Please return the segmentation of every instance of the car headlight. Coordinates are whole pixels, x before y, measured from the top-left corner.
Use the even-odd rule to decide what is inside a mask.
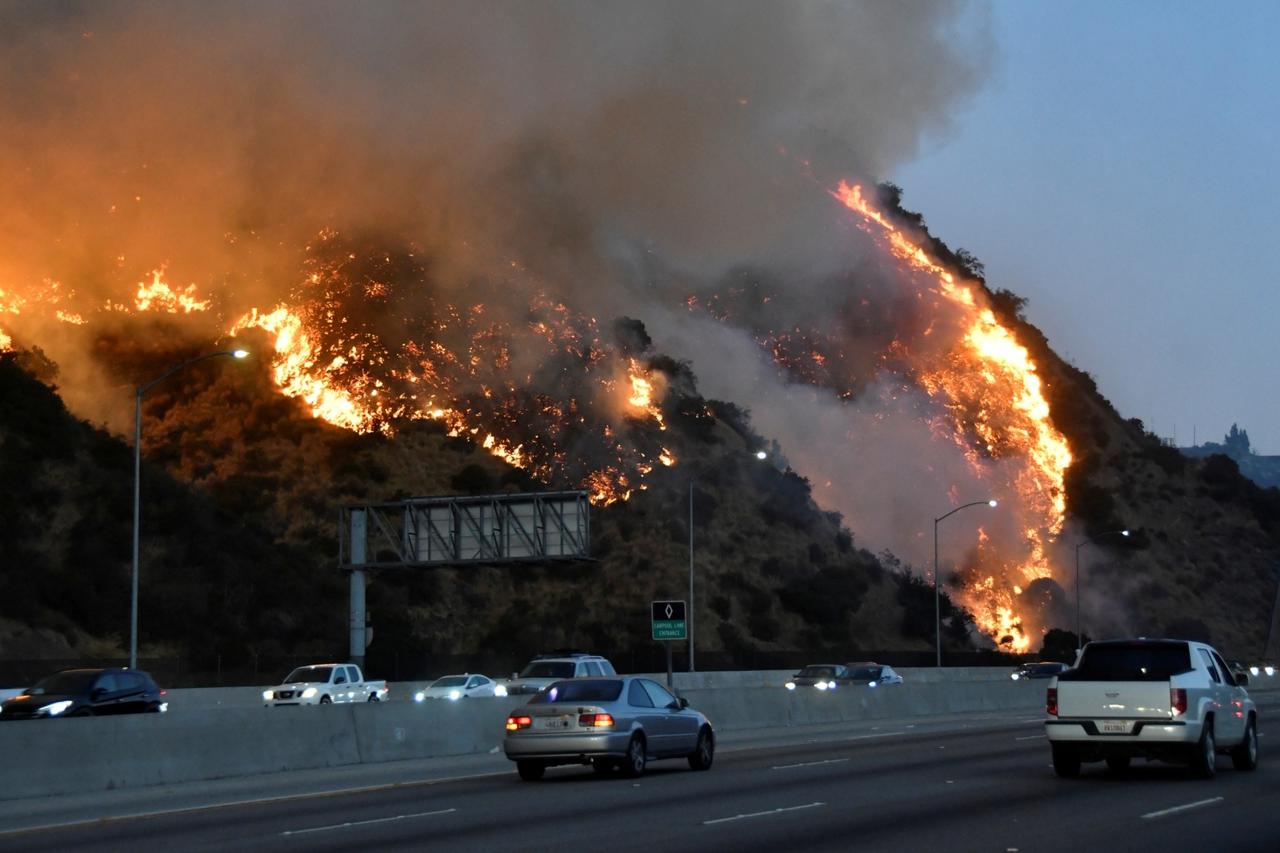
[[[266,701],[270,701],[273,697],[273,693],[271,690],[263,691],[263,699]]]
[[[785,683],[784,687],[788,690],[794,691],[796,688],[796,684],[791,681]]]
[[[1274,666],[1269,665],[1264,668],[1266,675],[1270,676],[1274,676],[1275,672]]]
[[[419,691],[414,694],[414,701],[420,703],[425,700],[425,692]]]
[[[819,690],[826,690],[828,685],[826,681],[818,681],[814,686]]]
[[[873,680],[868,683],[869,688],[873,688],[877,687],[877,682]]]
[[[73,700],[63,700],[41,707],[38,712],[52,716],[60,715],[73,705]]]
[[[313,687],[307,687],[301,694],[301,698],[305,699],[314,697],[318,692],[317,688]]]
[[[451,700],[455,701],[461,698],[462,695],[460,691],[456,689],[449,691],[448,698]]]
[[[503,685],[499,684],[494,687],[494,696],[499,697],[504,697],[508,695],[507,688]]]
[[[1015,673],[1010,674],[1012,675],[1010,676],[1012,680],[1016,681],[1020,679],[1020,674],[1015,672]]]
[[[165,702],[160,704],[158,707],[159,708],[159,712],[163,713],[167,713],[168,709],[168,703]]]

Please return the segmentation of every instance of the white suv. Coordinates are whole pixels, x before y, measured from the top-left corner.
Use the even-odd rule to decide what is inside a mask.
[[[576,652],[564,654],[535,656],[520,673],[514,674],[505,684],[508,695],[535,694],[556,681],[573,678],[615,676],[616,672],[611,663],[601,656]]]

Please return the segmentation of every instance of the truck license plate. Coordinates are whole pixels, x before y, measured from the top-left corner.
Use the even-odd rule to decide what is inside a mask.
[[[1103,721],[1101,725],[1101,731],[1105,734],[1126,734],[1130,732],[1132,724],[1128,721]]]

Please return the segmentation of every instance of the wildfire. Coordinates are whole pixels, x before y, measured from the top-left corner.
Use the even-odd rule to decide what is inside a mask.
[[[210,300],[201,300],[196,297],[196,287],[193,283],[176,291],[163,281],[164,267],[152,271],[150,284],[145,281],[139,282],[134,301],[137,311],[155,311],[171,313],[189,313],[208,310],[211,304]]]
[[[1035,365],[1027,351],[984,304],[976,282],[962,282],[864,198],[861,187],[841,182],[832,196],[863,217],[863,227],[910,269],[925,276],[933,292],[958,309],[965,325],[961,342],[938,363],[922,370],[918,379],[931,396],[943,401],[950,420],[950,431],[970,461],[976,465],[980,457],[997,458],[1017,455],[1030,463],[1016,481],[1021,508],[1042,522],[1026,530],[1027,558],[1005,568],[1012,582],[996,585],[993,577],[967,583],[957,597],[972,609],[981,628],[1014,650],[1025,651],[1031,642],[1016,612],[1016,597],[1027,581],[1052,576],[1045,555],[1045,537],[1059,534],[1065,514],[1064,474],[1072,459],[1066,440],[1049,421],[1050,412]]]

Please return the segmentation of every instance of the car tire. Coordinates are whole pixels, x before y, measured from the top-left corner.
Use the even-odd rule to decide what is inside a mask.
[[[704,727],[700,730],[694,752],[688,756],[688,763],[691,769],[697,771],[705,771],[710,769],[713,763],[715,746],[713,733],[708,727]]]
[[[1204,724],[1200,740],[1191,748],[1190,765],[1193,775],[1202,779],[1212,779],[1216,773],[1216,742],[1213,725],[1213,717],[1207,717]]]
[[[367,702],[376,702],[380,701],[376,693],[370,693]]]
[[[1130,756],[1110,756],[1105,759],[1108,769],[1114,774],[1120,775],[1125,773],[1129,770],[1131,761]]]
[[[1258,764],[1258,742],[1256,728],[1256,720],[1251,716],[1246,726],[1244,738],[1241,744],[1231,750],[1231,756],[1234,769],[1241,771],[1252,771],[1256,769]]]
[[[624,757],[622,761],[623,774],[629,778],[638,778],[643,775],[647,760],[646,743],[642,734],[636,733],[632,737],[629,743]]]
[[[1067,744],[1060,744],[1054,743],[1052,747],[1052,761],[1055,772],[1061,778],[1074,778],[1079,775],[1081,767],[1081,759],[1074,746]]]
[[[329,695],[324,695],[318,700],[320,705],[330,704],[332,701]]]
[[[541,779],[544,775],[546,767],[541,763],[533,761],[517,761],[517,771],[520,778],[525,781],[536,781]]]

